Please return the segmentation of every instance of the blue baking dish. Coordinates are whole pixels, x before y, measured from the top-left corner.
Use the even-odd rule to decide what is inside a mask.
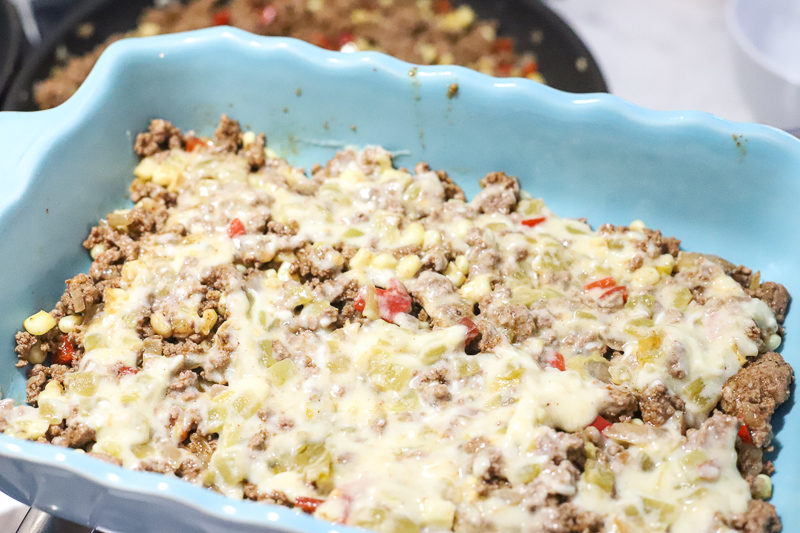
[[[164,117],[182,128],[211,133],[222,112],[240,120],[250,129],[267,132],[269,146],[300,166],[325,161],[343,146],[379,144],[395,152],[398,165],[409,167],[419,160],[445,170],[471,194],[477,192],[477,179],[493,169],[517,175],[526,190],[544,198],[559,215],[588,218],[590,224],[626,224],[637,218],[683,240],[684,248],[718,255],[761,271],[764,279],[779,281],[800,295],[800,142],[787,134],[761,125],[733,123],[699,112],[658,112],[640,108],[607,94],[571,95],[525,80],[491,78],[459,67],[416,67],[377,53],[344,54],[324,51],[296,40],[258,37],[225,27],[190,33],[120,42],[109,48],[77,95],[56,109],[30,113],[0,113],[0,369],[0,385],[4,396],[24,400],[25,376],[15,365],[13,336],[26,316],[39,309],[50,309],[63,290],[63,280],[89,268],[89,258],[80,245],[91,226],[112,209],[122,207],[135,159],[131,149],[136,134],[146,128],[151,117]],[[231,500],[171,477],[123,470],[67,449],[25,442],[0,435],[0,489],[25,503],[76,522],[122,532],[207,531],[349,531],[346,527],[321,522],[289,509]],[[800,439],[800,415],[791,398],[776,417],[775,502],[787,531],[800,531],[800,455],[795,450]],[[800,313],[789,312],[783,355],[797,368],[800,363]],[[458,94],[448,99],[448,87],[457,82]]]

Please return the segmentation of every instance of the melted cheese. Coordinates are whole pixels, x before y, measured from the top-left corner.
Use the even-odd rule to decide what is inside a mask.
[[[415,174],[393,168],[387,151],[345,152],[329,164],[329,176],[307,195],[308,177],[282,160],[270,159],[264,169],[251,174],[244,158],[205,151],[190,154],[179,150],[145,159],[135,173],[179,194],[162,233],[143,236],[139,258],[126,264],[119,289],[106,290],[103,306],[81,327],[86,353],[64,388],[53,382],[39,395],[39,409],[21,408],[6,433],[32,439],[72,415],[97,432],[91,450],[111,455],[132,469],[156,458],[175,468],[195,456],[183,443],[192,430],[217,442],[195,482],[239,498],[247,482],[266,495],[279,490],[291,500],[301,496],[325,499],[315,512],[318,517],[391,532],[450,531],[455,520],[501,531],[522,531],[531,515],[519,499],[481,490],[494,461],[486,450],[500,450],[507,483],[516,490],[538,480],[584,509],[602,513],[610,530],[707,531],[717,512],[727,516],[744,511],[750,494],[737,469],[732,437],[700,450],[687,444],[675,419],[653,433],[654,440],[627,444],[626,454],[599,473],[591,458],[578,483],[563,483],[555,472],[541,470],[550,459],[537,445],[561,431],[581,433],[610,401],[608,379],[591,371],[592,364],[604,367],[614,384],[638,392],[659,381],[686,403],[688,425],[698,427],[719,399],[722,385],[759,347],[748,334],[754,325],[768,336],[778,332],[774,316],[761,301],[752,299],[713,262],[699,257],[675,272],[674,257],[660,254],[641,229],[595,232],[586,223],[557,217],[538,200],[523,194],[515,213],[480,214],[476,202],[446,201],[438,175],[425,169]],[[398,278],[391,249],[410,244],[429,251],[445,242],[456,256],[444,270],[451,290],[419,299],[436,326],[401,313],[392,324],[377,318],[334,328],[330,296],[303,283],[290,266],[301,243],[351,246],[361,251],[334,281],[383,288]],[[501,306],[522,305],[537,312],[536,327],[523,340],[501,327],[496,347],[476,355],[465,354],[467,326],[447,319],[448,309],[460,306],[469,310],[489,294]],[[168,355],[140,338],[142,322],[198,336],[196,349]],[[243,277],[228,273],[214,316],[201,313],[203,280],[214,267],[233,264],[243,273],[245,264],[266,266]],[[485,229],[486,246],[498,256],[488,271],[470,237],[475,227]],[[298,228],[293,236],[253,231],[268,219]],[[440,400],[429,392],[427,377],[436,368],[448,377]],[[323,271],[347,264],[341,253],[329,247],[319,260]],[[200,375],[199,383],[183,391],[170,389],[182,370]],[[420,271],[404,282],[413,293],[426,292]],[[703,304],[689,291],[693,278],[704,276]],[[231,239],[227,228],[237,217],[249,231]],[[698,479],[697,468],[711,460],[717,476]],[[544,363],[557,353],[565,359],[565,372]],[[614,278],[611,286],[586,287],[603,278]],[[476,438],[482,443],[477,452],[466,449]],[[521,221],[539,217],[545,220],[528,226]],[[617,351],[608,364],[606,345]]]

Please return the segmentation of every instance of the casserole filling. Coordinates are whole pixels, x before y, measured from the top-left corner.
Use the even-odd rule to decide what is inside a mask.
[[[125,37],[143,37],[181,32],[222,25],[237,27],[258,35],[289,37],[300,39],[325,49],[345,52],[378,51],[415,64],[465,66],[489,75],[504,77],[521,77],[544,82],[534,53],[523,51],[529,43],[515,43],[512,38],[498,35],[498,21],[480,18],[468,3],[456,2],[455,6],[448,0],[284,0],[190,0],[182,2],[166,0],[143,10],[138,27],[127,33],[115,33],[88,53],[66,57],[45,80],[36,83],[33,96],[36,103],[42,109],[52,108],[66,101],[86,78],[102,52],[111,44]],[[535,47],[545,37],[535,23],[527,22],[531,27],[530,41]],[[79,36],[92,37],[94,30],[92,23],[84,23],[75,28]],[[587,68],[586,58],[574,66],[580,73]],[[451,98],[458,90],[454,83],[447,92]]]
[[[777,352],[789,298],[784,288],[719,258],[679,250],[678,242],[635,221],[628,227],[591,227],[583,221],[558,217],[539,200],[520,190],[516,178],[494,171],[481,180],[482,191],[470,202],[446,174],[419,163],[412,171],[393,168],[390,153],[378,147],[344,151],[308,176],[265,148],[265,141],[224,116],[213,139],[198,138],[157,119],[136,142],[141,157],[131,189],[134,207],[108,214],[84,243],[94,261],[89,273],[73,277],[56,309],[31,315],[17,337],[20,366],[29,365],[28,405],[0,402],[0,429],[8,435],[77,448],[125,467],[171,474],[230,496],[293,506],[324,519],[386,532],[449,531],[775,531],[780,523],[769,498],[771,464],[761,459],[772,437],[769,418],[787,396],[793,372]]]

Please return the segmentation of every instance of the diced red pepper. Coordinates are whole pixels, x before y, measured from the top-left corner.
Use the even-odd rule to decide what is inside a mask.
[[[557,369],[561,371],[565,371],[566,369],[565,361],[563,355],[558,352],[556,352],[554,357],[550,360],[548,364],[552,367]]]
[[[465,340],[465,344],[469,344],[481,334],[477,326],[471,318],[465,317],[459,321],[459,324],[465,326],[467,329]]]
[[[528,60],[523,63],[522,68],[522,75],[526,77],[537,72],[538,72],[538,64],[532,60]]]
[[[345,32],[340,35],[339,39],[339,43],[340,47],[342,47],[349,43],[354,42],[355,38],[353,34],[350,32]]]
[[[74,346],[68,339],[68,335],[62,335],[60,344],[59,344],[57,352],[52,356],[52,364],[69,365],[73,361],[75,350]]]
[[[599,430],[602,434],[609,426],[610,428],[611,424],[601,416],[599,414],[594,421],[590,425]]]
[[[325,502],[325,500],[311,497],[297,496],[295,499],[295,506],[300,508],[303,511],[312,515],[320,505]]]
[[[746,444],[752,444],[752,437],[748,427],[743,423],[739,426],[738,434],[739,438]]]
[[[196,149],[200,147],[208,144],[207,140],[201,138],[193,137],[189,137],[186,141],[186,151],[191,152],[195,151]]]
[[[392,323],[396,315],[400,313],[405,313],[411,310],[412,299],[403,285],[395,279],[391,279],[387,285],[387,289],[375,288],[378,300],[380,318],[388,322]],[[357,311],[361,312],[365,311],[368,287],[362,286],[359,290],[354,302],[354,307]]]
[[[262,11],[259,18],[259,23],[264,26],[271,24],[276,19],[277,15],[277,11],[275,7],[271,5],[267,5]]]
[[[239,218],[234,218],[231,222],[227,231],[227,233],[230,238],[234,238],[238,236],[244,235],[246,232],[245,228],[242,222]]]
[[[613,277],[607,277],[585,284],[584,287],[584,291],[588,291],[595,288],[603,288],[603,289],[616,286],[616,283]]]
[[[124,366],[118,370],[118,374],[121,378],[121,376],[130,375],[134,375],[138,373],[139,369],[134,367]]]
[[[537,218],[526,219],[521,221],[521,225],[528,227],[534,227],[542,223],[546,220],[546,217],[535,217]]]
[[[453,10],[453,6],[449,0],[438,0],[433,4],[433,9],[434,13],[439,14],[445,14],[450,12]]]
[[[320,32],[316,32],[310,36],[309,41],[313,44],[321,48],[332,50],[334,49],[334,47],[330,40],[324,33]]]
[[[512,52],[514,46],[513,39],[505,37],[499,37],[494,40],[493,47],[494,51],[499,52]]]
[[[229,9],[223,8],[215,13],[213,19],[213,23],[215,26],[228,25],[231,17],[231,13]]]
[[[497,66],[496,71],[497,76],[506,77],[510,76],[513,66],[509,63],[502,63]]]
[[[407,312],[411,310],[412,300],[404,285],[395,279],[391,279],[388,284],[386,289],[382,289],[376,288],[381,318],[388,322],[392,323],[395,315]]]
[[[628,296],[628,292],[626,286],[617,286],[608,290],[601,294],[600,298],[605,298],[617,292],[621,292],[623,302],[627,302]]]

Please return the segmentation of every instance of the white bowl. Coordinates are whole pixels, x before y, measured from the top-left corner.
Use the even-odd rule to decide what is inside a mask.
[[[726,24],[736,46],[737,74],[741,88],[751,107],[756,119],[760,122],[784,129],[795,129],[800,127],[800,3],[796,0],[729,0],[726,7]]]

